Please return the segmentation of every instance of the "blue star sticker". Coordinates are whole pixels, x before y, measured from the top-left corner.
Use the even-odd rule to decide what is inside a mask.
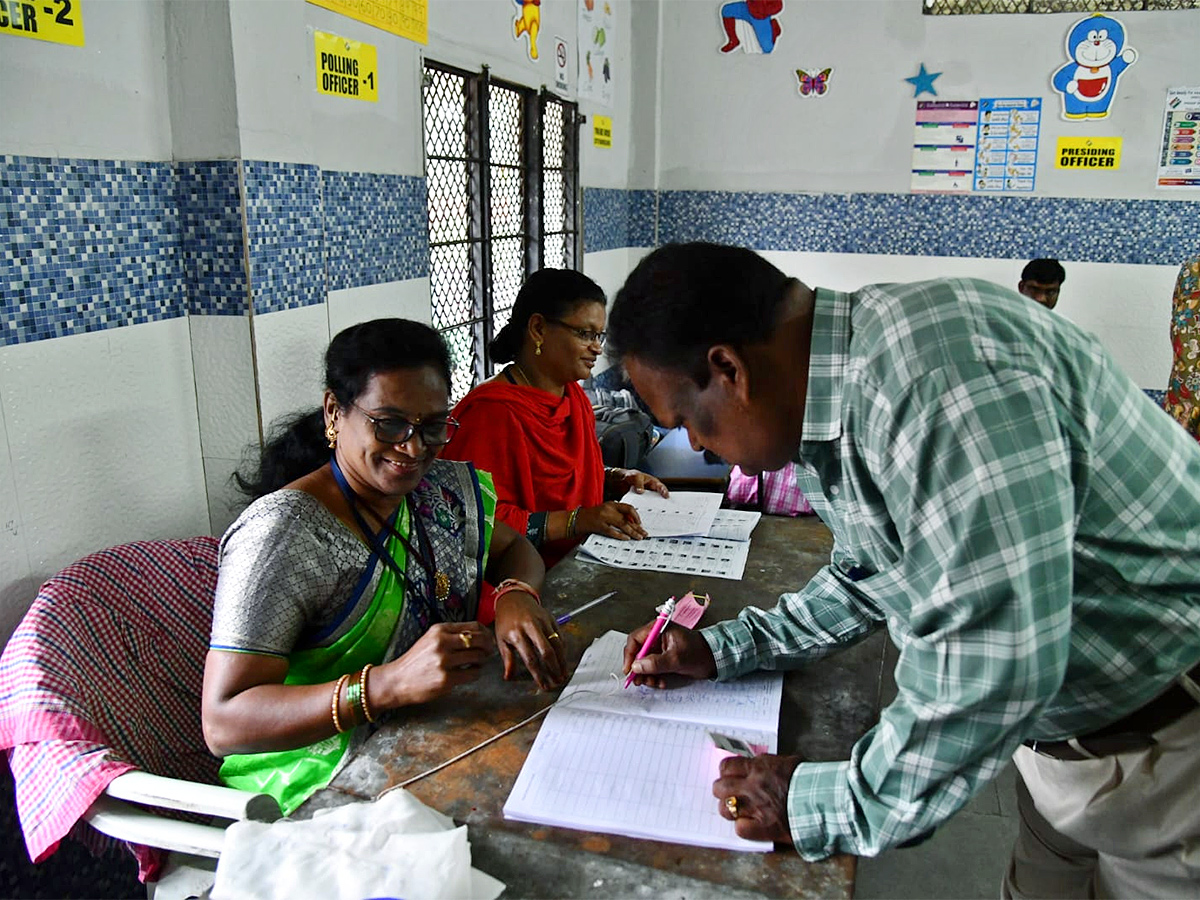
[[[942,74],[941,72],[929,73],[922,62],[918,75],[913,76],[903,80],[910,83],[915,87],[914,97],[918,97],[923,93],[927,92],[936,97],[937,93],[933,86],[933,81]]]

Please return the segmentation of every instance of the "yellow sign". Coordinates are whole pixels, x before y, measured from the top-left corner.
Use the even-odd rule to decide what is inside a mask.
[[[375,46],[315,30],[314,35],[317,92],[324,94],[372,102],[378,102],[378,91],[377,55]]]
[[[407,39],[423,44],[428,44],[428,0],[308,0],[308,2]]]
[[[612,122],[611,117],[603,116],[593,116],[593,138],[594,146],[604,148],[611,148],[612,144]]]
[[[79,7],[82,0],[5,0],[0,0],[0,34],[9,34],[75,46],[84,46],[84,30]]]
[[[1122,143],[1122,137],[1058,137],[1054,168],[1061,169],[1099,169],[1114,170],[1119,168]]]

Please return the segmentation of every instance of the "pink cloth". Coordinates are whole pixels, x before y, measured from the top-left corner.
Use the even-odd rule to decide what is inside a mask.
[[[793,516],[813,513],[813,509],[797,485],[795,474],[795,463],[791,463],[783,469],[762,474],[764,499],[760,507],[763,513]],[[758,493],[758,478],[744,473],[740,468],[735,466],[730,473],[726,496],[733,503],[743,505],[760,505]]]
[[[215,785],[219,762],[207,750],[201,730],[200,699],[217,573],[217,540],[209,536],[192,539],[131,543],[95,553],[72,564],[46,582],[0,656],[0,748],[7,751],[15,785],[17,810],[31,859],[38,863],[50,855],[114,777],[133,769]],[[162,861],[160,850],[132,845],[142,881],[157,879]]]

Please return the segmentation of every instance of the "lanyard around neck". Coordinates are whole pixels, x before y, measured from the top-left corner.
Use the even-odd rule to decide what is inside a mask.
[[[360,500],[340,469],[335,457],[331,455],[330,464],[334,478],[359,528],[367,538],[373,552],[413,589],[413,593],[423,603],[429,604],[420,585],[409,576],[406,568],[402,570],[386,547],[385,533],[393,535],[404,545],[409,557],[415,557],[426,570],[431,582],[435,577],[432,564],[398,532],[393,523],[398,517],[399,509],[388,519],[379,518],[383,525],[377,533],[368,525],[359,508]],[[410,504],[408,508],[411,526],[417,533],[419,542],[422,531],[417,520],[417,514]],[[408,503],[407,496],[403,502]]]

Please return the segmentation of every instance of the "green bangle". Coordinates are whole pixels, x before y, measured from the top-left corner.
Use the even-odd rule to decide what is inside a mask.
[[[571,538],[575,536],[576,523],[578,515],[582,507],[576,507],[569,515],[567,526],[567,537]]]
[[[366,716],[360,717],[361,703],[361,681],[351,678],[346,686],[346,700],[354,718],[354,724],[357,725]]]

